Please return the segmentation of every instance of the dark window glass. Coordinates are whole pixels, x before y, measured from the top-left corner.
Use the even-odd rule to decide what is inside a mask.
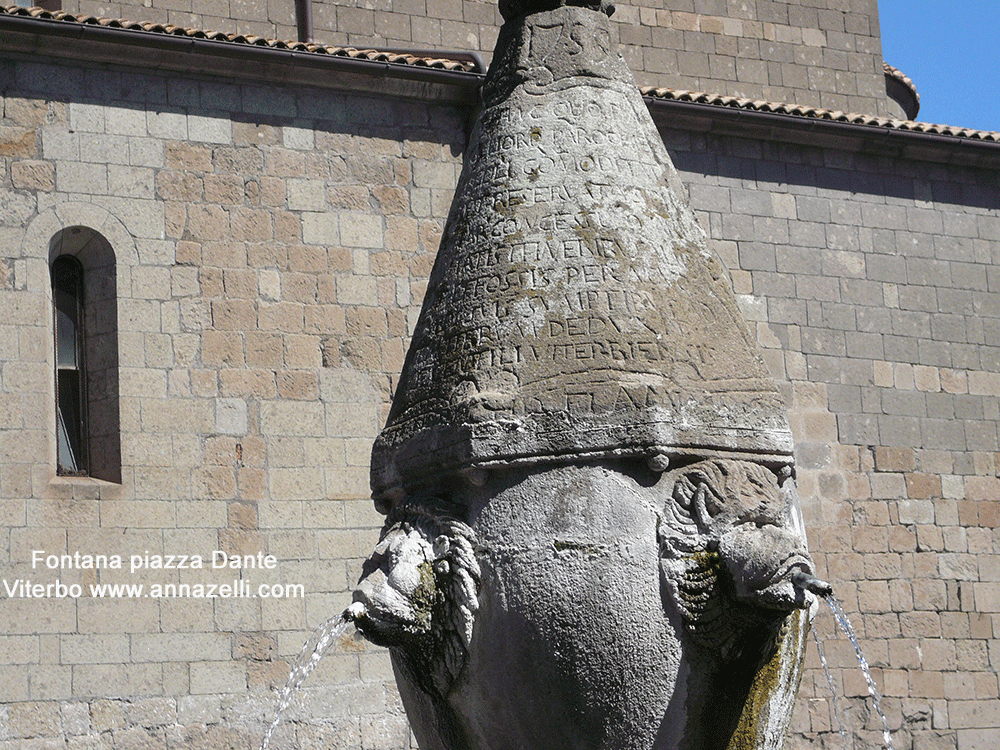
[[[85,390],[86,378],[84,347],[84,318],[83,309],[84,279],[82,265],[73,256],[61,256],[52,263],[52,281],[55,317],[55,342],[58,470],[60,474],[87,474],[87,402]]]

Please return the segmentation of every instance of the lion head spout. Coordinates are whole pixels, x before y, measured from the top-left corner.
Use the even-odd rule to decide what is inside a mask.
[[[442,508],[442,503],[431,500],[400,505],[387,520],[379,542],[364,564],[361,578],[354,593],[354,601],[362,606],[354,620],[358,628],[372,643],[393,648],[413,662],[414,669],[428,676],[434,689],[445,694],[462,668],[472,635],[481,573],[475,553],[475,535],[471,528]]]

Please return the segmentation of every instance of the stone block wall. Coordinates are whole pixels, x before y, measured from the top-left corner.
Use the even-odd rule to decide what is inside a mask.
[[[382,523],[369,498],[368,462],[419,306],[460,167],[466,109],[324,91],[282,89],[4,58],[0,60],[0,412],[0,576],[8,585],[81,586],[84,595],[0,593],[0,747],[185,747],[257,747],[291,663],[313,628],[343,610]],[[55,475],[55,409],[49,243],[60,231],[82,226],[102,234],[116,254],[119,321],[122,483]],[[295,714],[316,720],[280,729],[275,747],[295,746],[406,747],[409,739],[385,652],[349,639],[310,679],[310,696]],[[230,586],[243,580],[252,597],[156,596],[153,585]],[[46,565],[46,556],[120,554],[123,569]],[[213,552],[276,558],[271,569],[211,569]],[[166,555],[202,556],[204,568],[157,569],[143,561]],[[93,593],[90,585],[142,585],[144,592]]]
[[[367,451],[386,410],[460,169],[467,108],[368,95],[241,84],[4,56],[0,62],[0,483],[0,578],[48,584],[226,584],[230,571],[128,569],[130,555],[270,553],[277,568],[242,572],[248,584],[305,585],[304,598],[0,597],[0,747],[255,747],[274,708],[274,693],[311,628],[342,609],[381,522],[367,497]],[[814,556],[847,608],[878,679],[899,749],[983,750],[1000,731],[999,407],[1000,198],[994,172],[845,151],[664,129],[665,141],[791,407],[802,500]],[[55,476],[49,240],[74,225],[89,227],[107,239],[117,256],[123,484]],[[292,747],[404,748],[411,744],[385,653],[349,639],[323,663],[276,740]],[[816,620],[856,748],[876,746],[880,733],[851,650],[822,611]],[[842,747],[824,675],[812,650],[789,748]],[[52,570],[32,565],[32,551],[124,554],[126,570]]]
[[[1000,586],[1000,276],[1000,192],[993,172],[879,156],[664,130],[665,139],[712,244],[731,270],[734,287],[773,373],[786,391],[795,436],[799,489],[813,556],[848,612],[879,685],[897,748],[977,750],[992,746],[1000,732]],[[881,724],[866,702],[867,689],[852,648],[824,606],[815,622],[855,747],[881,747]],[[808,664],[788,747],[842,747],[826,677],[810,643]]]
[[[653,85],[887,116],[894,112],[886,95],[876,0],[632,0],[617,3],[613,26],[628,64],[641,85]],[[313,11],[316,41],[337,45],[481,51],[488,61],[502,20],[495,0],[380,0],[374,3],[355,0],[315,0]],[[295,40],[294,0],[271,0],[266,3],[225,0],[197,3],[153,0],[149,7],[89,0],[67,0],[65,11],[172,23],[183,26]]]

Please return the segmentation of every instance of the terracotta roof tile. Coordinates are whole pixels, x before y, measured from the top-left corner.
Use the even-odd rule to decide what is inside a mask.
[[[38,7],[0,6],[0,15],[24,16],[57,21],[178,36],[304,52],[323,54],[404,65],[409,65],[464,72],[473,72],[476,66],[470,61],[448,59],[443,57],[427,57],[381,50],[334,46],[314,43],[286,41],[251,35],[245,35],[182,27],[178,25],[149,22],[134,22],[123,19],[78,15],[74,15],[60,11],[48,11]]]
[[[889,118],[831,110],[821,108],[705,93],[654,87],[642,87],[640,92],[647,98],[690,102],[817,119],[921,133],[950,136],[988,142],[1000,143],[1000,132],[987,131]]]
[[[887,63],[883,62],[883,66],[884,74],[893,78],[903,84],[912,91],[918,103],[920,100],[920,96],[913,81],[901,71]]]

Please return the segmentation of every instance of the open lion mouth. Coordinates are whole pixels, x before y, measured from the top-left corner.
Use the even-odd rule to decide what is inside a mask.
[[[812,598],[809,594],[810,589],[796,585],[796,579],[803,576],[813,580],[811,559],[800,553],[795,553],[786,558],[772,575],[751,591],[749,598],[764,607],[784,610],[805,608],[810,606]]]
[[[382,646],[398,646],[408,639],[420,634],[426,629],[417,616],[416,611],[406,596],[387,585],[372,589],[363,582],[353,593],[354,606],[359,605],[353,622],[362,635],[374,644]]]
[[[355,626],[362,636],[375,645],[386,647],[399,646],[414,629],[411,624],[388,618],[383,618],[366,613],[353,621]]]
[[[354,602],[362,605],[363,611],[358,619],[360,621],[371,621],[381,623],[388,627],[405,627],[416,623],[412,607],[403,595],[391,589],[381,590],[376,594],[370,594],[363,586],[354,591],[353,598]]]
[[[783,561],[765,584],[760,588],[767,588],[773,585],[787,582],[791,582],[797,572],[802,572],[808,575],[812,575],[812,561],[802,553],[793,553]]]

